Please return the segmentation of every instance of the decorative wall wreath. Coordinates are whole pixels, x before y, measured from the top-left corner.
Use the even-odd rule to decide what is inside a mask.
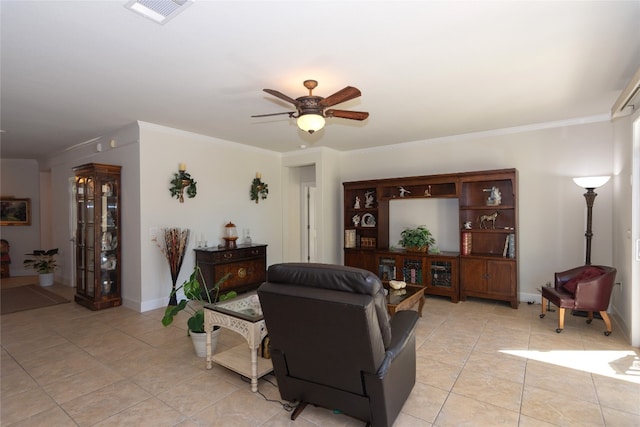
[[[172,197],[179,199],[180,203],[184,203],[184,197],[183,193],[186,188],[187,197],[192,198],[196,197],[197,192],[196,181],[192,178],[188,172],[184,171],[180,171],[174,174],[174,178],[170,182],[171,186],[169,189]]]
[[[267,199],[268,192],[268,184],[261,181],[261,177],[259,173],[257,173],[255,178],[253,179],[252,184],[250,190],[250,196],[251,200],[255,200],[256,204],[259,203],[259,199],[263,200]]]

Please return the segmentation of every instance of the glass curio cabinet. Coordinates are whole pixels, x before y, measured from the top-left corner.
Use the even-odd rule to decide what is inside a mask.
[[[75,302],[93,310],[98,310],[121,305],[121,249],[120,166],[91,163],[73,168],[75,176],[76,236],[76,287]]]

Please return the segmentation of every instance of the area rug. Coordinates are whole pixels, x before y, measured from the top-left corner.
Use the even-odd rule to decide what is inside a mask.
[[[4,315],[21,311],[50,306],[70,302],[68,299],[49,291],[37,285],[27,285],[10,288],[5,288],[0,290],[0,314]]]

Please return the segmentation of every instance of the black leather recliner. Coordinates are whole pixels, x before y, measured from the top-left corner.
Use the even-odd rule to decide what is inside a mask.
[[[418,314],[414,311],[400,311],[390,319],[387,310],[383,287],[378,277],[366,270],[336,265],[300,263],[273,264],[268,270],[267,281],[260,286],[258,292],[270,340],[270,350],[279,389],[282,399],[300,403],[290,418],[295,419],[308,403],[341,412],[376,426],[391,426],[401,410],[415,383],[416,367],[415,331]]]

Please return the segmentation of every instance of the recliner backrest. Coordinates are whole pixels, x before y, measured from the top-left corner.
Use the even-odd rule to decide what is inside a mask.
[[[370,295],[374,298],[376,313],[385,348],[390,344],[391,332],[384,288],[378,276],[366,270],[350,267],[316,263],[288,263],[269,266],[266,280],[271,283],[284,283],[307,287]]]
[[[362,270],[321,264],[288,264],[270,266],[266,281],[258,291],[270,339],[270,346],[273,357],[284,360],[288,376],[361,395],[365,393],[361,372],[375,373],[385,356],[385,345],[382,330],[389,327],[389,323],[382,285],[377,277]],[[376,304],[381,300],[386,311],[381,315]]]

